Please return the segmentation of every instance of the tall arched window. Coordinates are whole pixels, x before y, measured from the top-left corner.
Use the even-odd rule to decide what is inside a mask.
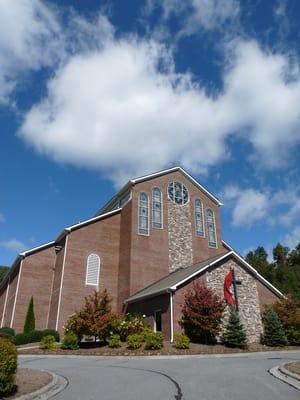
[[[141,192],[139,196],[139,214],[138,229],[138,233],[142,235],[149,235],[149,205],[148,196],[145,192]]]
[[[162,203],[162,193],[160,189],[156,187],[157,188],[153,188],[152,193],[152,222],[153,228],[161,229],[163,228],[163,224]]]
[[[213,211],[210,209],[208,209],[207,212],[207,225],[208,237],[208,241],[209,247],[216,248],[217,246],[216,239],[215,220]]]
[[[195,222],[196,232],[196,236],[203,237],[204,237],[204,231],[203,212],[203,205],[201,200],[200,199],[196,199],[195,202]]]
[[[97,286],[99,285],[100,265],[100,257],[96,254],[93,253],[88,256],[87,260],[86,277],[86,285],[90,285]]]

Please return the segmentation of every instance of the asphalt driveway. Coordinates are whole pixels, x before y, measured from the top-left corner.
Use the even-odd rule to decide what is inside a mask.
[[[50,370],[67,378],[69,383],[65,390],[55,397],[56,400],[120,400],[166,400],[170,399],[187,400],[300,400],[300,392],[275,378],[267,372],[272,367],[287,361],[300,359],[300,352],[273,352],[246,355],[221,357],[217,356],[204,356],[200,358],[157,359],[117,358],[102,359],[98,358],[69,358],[65,357],[53,358],[39,358],[35,356],[19,357],[19,364],[24,367]]]

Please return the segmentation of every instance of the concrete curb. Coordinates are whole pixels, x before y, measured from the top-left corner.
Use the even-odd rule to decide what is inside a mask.
[[[286,350],[282,351],[278,351],[256,352],[232,353],[222,354],[201,354],[179,355],[151,355],[147,356],[141,355],[124,355],[120,356],[90,355],[83,355],[45,354],[22,354],[18,355],[18,358],[61,358],[82,359],[86,359],[105,360],[109,359],[114,360],[137,359],[177,359],[210,358],[246,358],[252,355],[259,355],[264,356],[269,355],[270,357],[275,354],[286,353],[299,353],[300,355],[300,350]]]
[[[16,398],[16,400],[46,400],[51,398],[65,389],[69,382],[66,378],[56,374],[50,371],[44,370],[42,371],[49,373],[53,378],[51,382],[40,389],[31,393],[26,394]]]
[[[274,367],[269,370],[269,373],[275,377],[276,378],[282,381],[299,390],[300,390],[300,376],[289,371],[285,368],[286,363],[279,366]]]

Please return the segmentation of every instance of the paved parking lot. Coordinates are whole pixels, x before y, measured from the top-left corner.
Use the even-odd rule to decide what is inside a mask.
[[[19,358],[20,366],[31,368],[45,369],[50,370],[67,378],[69,383],[65,390],[54,398],[58,400],[118,400],[165,400],[169,399],[184,400],[299,400],[300,392],[268,374],[268,369],[274,366],[290,360],[300,359],[300,352],[273,352],[265,354],[255,354],[225,357],[204,356],[200,358],[157,359],[117,358],[102,359],[98,358],[38,358],[34,356]]]

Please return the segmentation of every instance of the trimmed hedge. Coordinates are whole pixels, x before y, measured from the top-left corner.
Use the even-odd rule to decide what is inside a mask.
[[[121,345],[120,335],[116,334],[115,334],[111,336],[108,342],[109,349],[110,348],[119,348]]]
[[[7,327],[2,327],[4,328],[0,328],[0,334],[2,334],[2,333],[7,336],[15,336],[15,332],[13,328]]]
[[[136,334],[136,333],[134,334],[128,335],[126,341],[128,348],[133,349],[137,349],[143,346],[145,340],[143,335],[141,334]]]
[[[54,337],[57,342],[59,342],[59,334],[57,331],[49,329],[45,329],[47,330],[40,331],[36,330],[26,334],[25,333],[17,334],[14,339],[15,346],[16,345],[22,345],[26,344],[39,342],[41,341],[43,337],[50,335]]]
[[[74,332],[70,331],[65,334],[61,347],[61,349],[65,349],[76,350],[79,348],[78,342],[80,341]]]
[[[162,332],[150,332],[152,333],[147,333],[145,340],[145,349],[150,350],[148,349],[153,350],[160,349],[164,346],[163,345],[164,336]]]
[[[56,341],[53,335],[47,335],[43,337],[40,342],[40,348],[42,349],[51,350],[55,350],[57,347]]]
[[[190,341],[190,339],[183,333],[175,333],[175,342],[174,344],[176,349],[189,349]]]
[[[17,370],[17,351],[16,346],[9,341],[5,339],[0,339],[0,397],[8,395],[14,391],[16,387],[15,382],[15,374]]]

